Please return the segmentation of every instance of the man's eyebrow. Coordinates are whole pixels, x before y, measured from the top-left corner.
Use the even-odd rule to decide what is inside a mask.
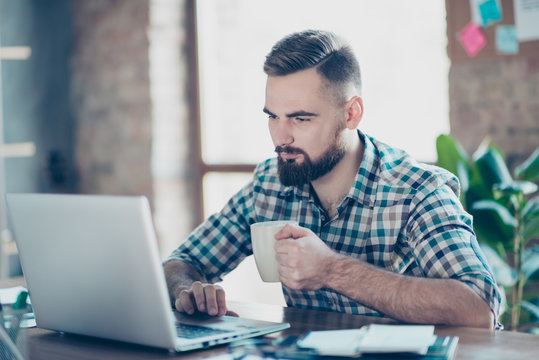
[[[290,113],[286,115],[289,118],[297,117],[299,116],[310,117],[314,117],[319,116],[319,114],[301,110]],[[263,112],[271,116],[277,116],[274,114],[266,108],[265,109],[264,107]]]
[[[266,108],[264,106],[263,111],[263,112],[271,116],[277,116],[274,114]]]
[[[287,114],[287,117],[290,118],[301,116],[306,117],[314,117],[319,116],[319,114],[301,110],[295,112]]]

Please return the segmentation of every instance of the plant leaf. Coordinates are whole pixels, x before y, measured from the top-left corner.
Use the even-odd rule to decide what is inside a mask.
[[[510,267],[494,249],[484,242],[480,244],[481,249],[486,257],[497,283],[503,286],[513,286],[516,282],[518,275],[516,270]]]
[[[471,212],[471,206],[475,202],[481,200],[488,200],[486,199],[494,200],[493,194],[491,190],[486,188],[479,178],[479,180],[476,178],[479,177],[477,170],[474,169],[472,173],[472,177],[469,189],[468,190],[465,195],[466,202],[467,206],[466,208],[468,212]]]
[[[508,308],[507,301],[507,299],[505,289],[503,286],[499,286],[498,289],[500,293],[501,300],[500,304],[500,308],[499,313],[501,319],[501,315],[505,313]]]
[[[487,189],[492,189],[493,184],[502,183],[512,183],[513,180],[501,153],[501,152],[492,146],[479,154],[475,161],[475,165],[481,176],[481,180],[485,185]]]
[[[480,200],[473,203],[472,208],[473,212],[488,211],[494,212],[503,223],[505,226],[513,228],[513,227],[517,226],[517,221],[514,216],[510,213],[508,209],[495,201],[489,200]]]
[[[491,147],[492,147],[491,142],[492,142],[490,136],[488,135],[486,136],[485,136],[479,145],[476,150],[472,155],[472,157],[474,160],[478,158],[479,157]]]
[[[539,271],[539,247],[535,246],[534,248],[526,249],[523,255],[522,271],[523,277],[526,280],[530,278]]]
[[[523,209],[522,212],[523,221],[527,221],[527,217],[532,217],[536,215],[539,215],[539,198],[533,198],[535,199],[530,199],[526,204]]]
[[[466,193],[468,191],[470,184],[470,174],[469,170],[466,165],[463,161],[459,161],[457,165],[457,175],[459,179],[462,193]]]
[[[516,219],[511,215],[507,209],[500,204],[492,200],[480,200],[472,204],[471,213],[473,216],[473,226],[479,241],[487,243],[502,256],[504,249],[512,249],[512,242],[514,235],[514,227],[516,224]]]
[[[529,291],[525,291],[523,294],[523,300],[528,301],[529,301],[534,304],[534,305],[539,306],[539,292]]]
[[[531,199],[527,202],[522,211],[522,224],[523,222],[522,231],[522,236],[525,242],[530,239],[539,237],[539,198],[535,198]]]
[[[521,235],[525,242],[526,241],[530,239],[539,237],[539,213],[535,212],[531,213],[526,216],[523,225]]]
[[[501,193],[495,197],[500,197],[504,195],[509,195],[522,193],[526,195],[536,192],[538,188],[537,184],[527,181],[514,181],[507,183],[499,183],[493,184],[493,191]]]
[[[539,307],[530,302],[526,301],[521,301],[520,304],[521,308],[525,309],[527,311],[531,314],[533,318],[538,319],[539,319]]]
[[[438,136],[436,140],[437,160],[437,165],[451,172],[458,177],[462,184],[463,180],[460,177],[458,166],[461,161],[469,169],[470,160],[469,156],[459,143],[451,136],[443,134]]]
[[[537,148],[522,164],[516,167],[515,172],[515,177],[525,180],[532,181],[536,181],[539,177],[539,148]]]

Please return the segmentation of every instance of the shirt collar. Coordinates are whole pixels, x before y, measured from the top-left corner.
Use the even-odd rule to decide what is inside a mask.
[[[379,167],[379,159],[376,147],[368,137],[360,131],[358,129],[358,135],[365,147],[362,161],[359,169],[356,175],[353,187],[350,190],[347,197],[352,199],[364,205],[372,207],[375,201]],[[309,199],[311,195],[310,192],[310,184],[306,184],[302,186],[285,186],[282,190],[280,195],[287,196],[293,191],[296,198],[300,198]]]
[[[282,196],[286,197],[290,195],[293,192],[296,198],[300,198],[309,199],[311,195],[310,192],[310,185],[309,183],[302,186],[284,186],[280,193]]]
[[[380,161],[378,151],[375,145],[368,136],[358,130],[358,135],[364,146],[363,158],[359,169],[356,175],[354,183],[347,196],[348,197],[366,206],[373,207],[375,202],[379,175]]]

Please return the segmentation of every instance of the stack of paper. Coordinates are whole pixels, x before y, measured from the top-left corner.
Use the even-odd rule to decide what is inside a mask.
[[[363,353],[411,353],[423,355],[427,353],[429,346],[435,342],[436,338],[434,334],[434,326],[426,325],[385,325],[373,324],[359,329],[323,331],[314,331],[309,333],[297,343],[299,347],[314,349],[321,355],[336,356],[357,356]]]
[[[368,326],[365,335],[360,339],[359,348],[361,352],[406,352],[422,354],[426,354],[429,346],[433,344],[436,339],[434,333],[434,326],[408,325],[401,326],[395,325],[375,325]]]

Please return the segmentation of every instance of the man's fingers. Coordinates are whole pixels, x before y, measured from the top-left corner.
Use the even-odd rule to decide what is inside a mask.
[[[225,295],[225,291],[220,286],[211,284],[203,284],[197,281],[193,283],[189,290],[182,290],[179,294],[175,302],[176,309],[181,312],[193,314],[197,311],[206,313],[213,316],[217,315],[220,316],[227,314]]]
[[[181,312],[185,312],[189,314],[193,314],[195,311],[194,298],[193,300],[192,292],[184,290],[185,291],[181,291],[177,299],[176,298],[175,306],[177,310]]]
[[[212,285],[208,285],[204,287],[204,293],[206,304],[207,313],[213,316],[218,314],[218,307],[216,297],[216,290],[214,286]]]
[[[295,239],[307,236],[308,232],[308,229],[299,226],[294,224],[286,224],[275,236],[275,240],[280,240],[284,239],[293,238]]]
[[[198,310],[198,311],[202,312],[206,312],[206,302],[203,284],[197,281],[192,284],[191,290],[193,294],[195,303]]]
[[[274,248],[277,255],[292,255],[297,254],[299,250],[302,246],[301,239],[293,239],[287,238],[275,242]]]
[[[206,299],[206,305],[207,311],[209,315],[215,315],[222,316],[226,314],[227,310],[226,305],[225,292],[220,286],[216,285],[205,285],[204,290],[205,295]]]
[[[226,304],[225,292],[221,287],[217,287],[216,290],[216,297],[218,308],[218,316],[222,316],[227,314],[228,312]]]

